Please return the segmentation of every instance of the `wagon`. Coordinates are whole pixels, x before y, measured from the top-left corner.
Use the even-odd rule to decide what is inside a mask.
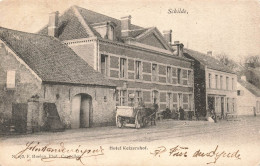
[[[147,121],[145,109],[144,107],[138,107],[136,108],[128,106],[117,106],[116,117],[116,123],[117,127],[121,128],[121,127],[125,126],[126,127],[134,127],[138,129],[139,128],[144,127],[147,123]]]
[[[127,127],[134,127],[138,129],[147,125],[149,121],[155,125],[155,115],[156,113],[154,109],[142,107],[138,107],[124,106],[117,106],[116,117],[116,126],[120,128],[124,126]]]

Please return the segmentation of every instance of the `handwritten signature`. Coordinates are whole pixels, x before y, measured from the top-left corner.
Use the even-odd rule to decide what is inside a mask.
[[[82,160],[84,158],[96,156],[104,155],[104,150],[101,145],[100,147],[95,149],[91,149],[85,148],[80,145],[77,146],[77,148],[66,148],[64,143],[62,142],[60,142],[57,146],[49,144],[45,145],[41,145],[40,142],[36,142],[32,141],[27,143],[25,148],[14,155],[14,158],[19,159],[17,158],[22,158],[25,154],[27,152],[47,153],[49,154],[47,155],[42,155],[44,156],[40,159],[44,162],[50,162],[55,160],[56,159],[75,159],[76,161],[80,161],[84,166],[84,164]]]
[[[215,149],[207,152],[203,152],[199,149],[195,151],[191,157],[197,157],[195,158],[202,157],[206,157],[213,158],[213,161],[206,163],[209,164],[215,164],[218,160],[220,157],[227,158],[241,159],[241,155],[239,152],[239,150],[237,150],[233,152],[219,151],[219,146],[217,145]],[[155,156],[161,157],[161,155],[169,153],[168,154],[168,156],[179,157],[188,157],[188,151],[189,149],[190,148],[177,145],[178,146],[172,147],[174,148],[169,148],[169,150],[164,146],[159,146],[152,152],[149,153]]]

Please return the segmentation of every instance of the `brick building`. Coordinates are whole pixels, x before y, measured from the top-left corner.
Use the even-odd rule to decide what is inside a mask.
[[[70,47],[73,51],[97,71],[101,73],[112,82],[117,85],[116,97],[117,105],[126,105],[137,104],[141,99],[147,107],[156,102],[161,109],[169,108],[174,111],[179,107],[184,107],[185,110],[193,110],[193,75],[192,60],[185,58],[182,53],[183,48],[183,44],[174,44],[175,48],[171,47],[171,31],[164,31],[164,34],[161,34],[156,27],[146,28],[131,24],[131,16],[122,17],[120,20],[76,6],[74,6],[65,11],[60,17],[58,12],[50,14],[49,24],[38,32],[41,34],[54,36]],[[132,102],[128,94],[135,94],[135,98]]]
[[[101,125],[114,124],[115,120],[115,85],[101,74],[96,71],[78,56],[68,47],[53,37],[16,31],[4,28],[0,28],[0,110],[1,116],[5,121],[9,120],[16,125],[17,130],[23,132],[29,132],[43,128],[47,125],[52,125],[47,123],[56,120],[61,122],[60,127],[72,128],[87,127]]]
[[[194,76],[195,74],[194,80],[195,108],[201,116],[205,116],[207,114],[206,110],[208,109],[215,110],[217,115],[220,117],[224,117],[229,113],[231,114],[236,113],[237,108],[236,99],[237,99],[236,94],[237,76],[235,73],[212,56],[212,52],[208,52],[208,54],[204,54],[190,49],[185,49],[184,54],[185,57],[189,58],[194,60]]]

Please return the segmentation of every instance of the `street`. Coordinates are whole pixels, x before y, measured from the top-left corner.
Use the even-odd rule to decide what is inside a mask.
[[[226,162],[237,165],[250,165],[249,161],[256,165],[260,160],[259,156],[260,134],[260,117],[241,117],[230,121],[223,120],[216,123],[212,123],[205,121],[182,121],[166,120],[158,121],[156,126],[149,125],[145,128],[140,129],[130,128],[118,128],[114,126],[76,129],[72,130],[67,130],[63,132],[43,132],[25,135],[20,135],[6,136],[1,138],[1,150],[14,146],[18,149],[25,146],[27,142],[38,142],[42,145],[49,144],[57,145],[61,142],[65,145],[70,146],[79,145],[91,147],[97,147],[102,146],[110,156],[117,155],[125,155],[134,154],[132,157],[140,153],[139,160],[146,150],[146,156],[148,151],[149,157],[154,157],[153,163],[157,163],[164,165],[168,165],[168,156],[163,154],[158,155],[154,154],[155,150],[159,150],[163,147],[165,151],[174,147],[185,147],[189,151],[186,153],[193,153],[200,148],[201,152],[204,149],[208,151],[216,149],[220,151],[235,151],[239,150],[240,159],[231,159],[226,161],[224,157],[218,160],[216,164],[226,164]],[[129,150],[129,145],[131,150],[132,147],[142,146],[148,148],[143,151],[134,150],[134,153]],[[196,164],[206,164],[207,160],[204,158],[199,159],[200,162],[195,161],[194,156],[193,158],[189,158],[189,161],[196,162]],[[184,162],[180,157],[173,160],[181,165],[187,165],[188,160]],[[166,157],[163,162],[160,159]],[[182,148],[178,150],[182,153],[181,149],[186,149]],[[126,146],[128,149],[123,150]],[[97,164],[97,160],[93,163]],[[160,160],[156,159],[158,157]]]

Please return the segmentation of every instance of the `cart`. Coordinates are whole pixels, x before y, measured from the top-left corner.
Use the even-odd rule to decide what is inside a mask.
[[[135,108],[130,106],[117,106],[116,113],[116,126],[120,128],[124,126],[125,127],[133,127],[138,129],[145,126],[148,122],[148,117],[146,117],[146,112],[144,107],[139,107]]]

